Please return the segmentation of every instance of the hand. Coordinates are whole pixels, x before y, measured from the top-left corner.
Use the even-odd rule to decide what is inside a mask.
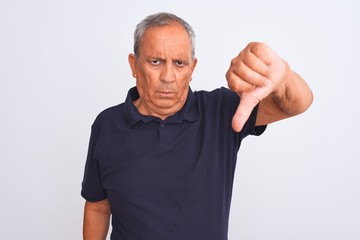
[[[284,81],[286,73],[286,68],[287,64],[272,50],[265,43],[255,43],[255,42],[247,45],[245,49],[241,51],[239,55],[232,60],[230,67],[226,74],[229,88],[240,95],[241,100],[232,120],[232,126],[235,132],[240,132],[255,106],[270,94],[278,90]]]

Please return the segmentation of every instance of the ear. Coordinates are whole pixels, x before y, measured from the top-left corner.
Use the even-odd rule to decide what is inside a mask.
[[[135,79],[136,77],[136,57],[135,55],[131,53],[131,54],[128,55],[128,62],[130,66],[132,73],[132,75]]]
[[[191,70],[191,72],[192,74],[197,64],[197,58],[193,58],[192,61]]]

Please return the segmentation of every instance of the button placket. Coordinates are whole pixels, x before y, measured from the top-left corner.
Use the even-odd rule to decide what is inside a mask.
[[[159,144],[162,145],[167,145],[169,144],[169,140],[167,136],[167,126],[163,120],[161,123],[160,121],[159,130]]]

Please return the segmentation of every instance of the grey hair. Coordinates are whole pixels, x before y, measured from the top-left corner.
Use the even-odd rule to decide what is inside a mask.
[[[191,46],[191,55],[193,59],[195,55],[195,34],[191,26],[185,21],[179,17],[173,14],[164,12],[160,12],[152,15],[149,15],[138,24],[137,25],[134,34],[134,53],[136,57],[138,57],[140,52],[140,43],[143,36],[146,31],[150,28],[154,28],[163,26],[170,25],[173,23],[179,23],[186,31],[189,37]]]

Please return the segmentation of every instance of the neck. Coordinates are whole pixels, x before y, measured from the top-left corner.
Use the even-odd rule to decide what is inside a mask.
[[[163,120],[164,120],[170,116],[174,115],[177,112],[182,108],[185,103],[179,103],[179,106],[175,106],[168,109],[162,109],[164,108],[158,109],[151,108],[141,100],[141,98],[139,98],[133,101],[134,105],[141,114],[145,116],[152,116],[157,117]]]

